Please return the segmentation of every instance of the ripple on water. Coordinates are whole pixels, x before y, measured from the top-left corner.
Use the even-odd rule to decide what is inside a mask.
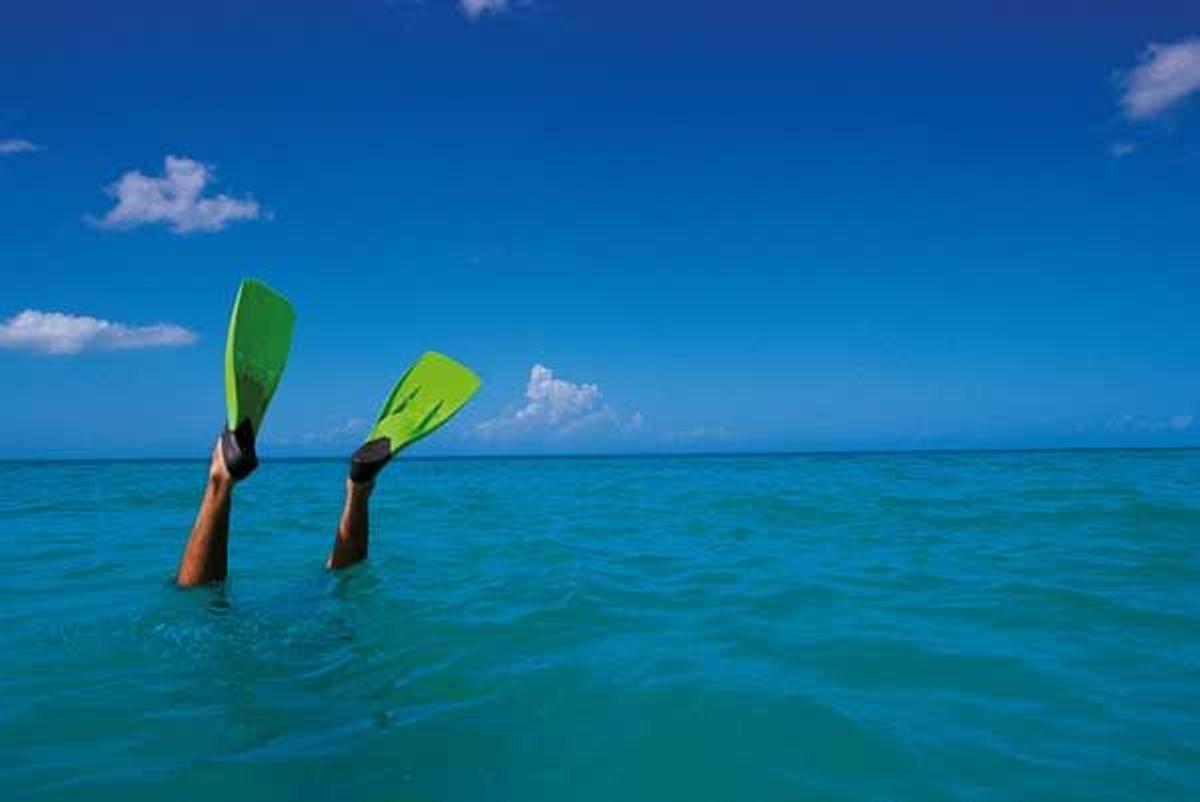
[[[321,568],[341,502],[344,462],[271,463],[237,491],[228,583],[182,593],[169,580],[203,483],[200,463],[0,466],[0,556],[6,568],[0,619],[0,781],[21,800],[211,798],[495,800],[876,800],[1200,798],[1200,598],[1193,590],[1200,573],[1200,453],[1076,453],[534,460],[405,461],[390,469],[373,497],[371,562],[334,577]],[[50,487],[75,488],[64,500]]]

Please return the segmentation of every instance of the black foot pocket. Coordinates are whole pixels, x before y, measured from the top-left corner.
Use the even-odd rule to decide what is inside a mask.
[[[258,465],[258,461],[255,450],[255,439],[252,425],[248,419],[241,422],[235,430],[230,430],[226,425],[221,436],[221,446],[223,458],[227,469],[235,480],[245,479]]]
[[[356,483],[366,483],[372,481],[379,472],[390,460],[392,456],[390,441],[387,437],[380,437],[363,444],[351,455],[349,474],[351,480]]]

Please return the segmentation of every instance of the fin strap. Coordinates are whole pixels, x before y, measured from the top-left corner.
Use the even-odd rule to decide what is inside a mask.
[[[391,459],[393,455],[389,438],[385,436],[368,441],[361,446],[351,455],[349,473],[350,480],[357,484],[370,483]]]
[[[222,453],[226,468],[235,480],[240,480],[245,478],[259,465],[255,449],[255,437],[250,419],[246,418],[232,432],[227,425],[223,429],[220,440]]]

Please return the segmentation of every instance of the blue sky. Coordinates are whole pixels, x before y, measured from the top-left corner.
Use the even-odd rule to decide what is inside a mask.
[[[348,454],[401,370],[426,348],[446,351],[478,371],[485,389],[448,428],[417,448],[423,453],[1200,445],[1200,6],[1177,2],[1013,4],[848,2],[821,9],[777,2],[590,3],[567,0],[355,0],[345,3],[17,3],[0,28],[0,375],[0,456],[202,455],[221,424],[223,331],[239,277],[257,275],[290,296],[299,314],[291,361],[262,434],[264,454]]]

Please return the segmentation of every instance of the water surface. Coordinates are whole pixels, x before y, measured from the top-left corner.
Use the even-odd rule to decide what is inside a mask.
[[[798,456],[401,461],[388,468],[374,497],[371,561],[335,577],[321,567],[341,504],[343,462],[268,462],[236,492],[228,583],[182,593],[169,582],[204,482],[200,462],[0,464],[0,786],[11,800],[578,800],[1194,800],[1200,792],[1200,455],[1183,450]]]

